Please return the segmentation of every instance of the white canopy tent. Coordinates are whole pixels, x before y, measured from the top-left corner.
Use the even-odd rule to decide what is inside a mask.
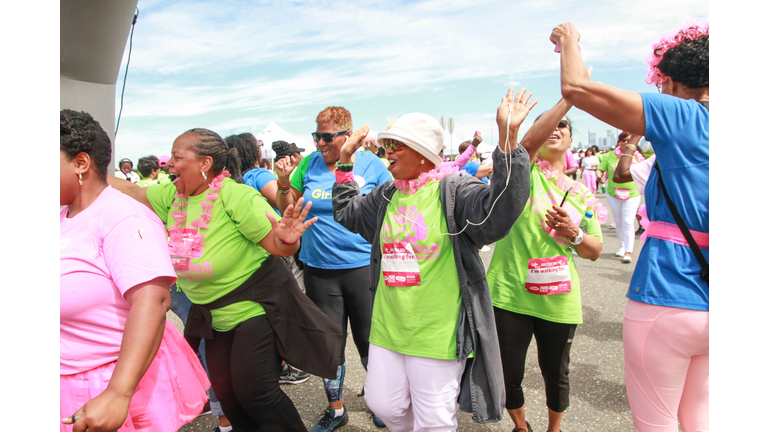
[[[274,158],[275,155],[272,149],[272,143],[275,141],[282,140],[291,143],[295,143],[299,148],[303,148],[306,150],[301,155],[306,155],[315,150],[315,145],[308,137],[307,139],[299,138],[283,129],[273,122],[270,122],[268,126],[258,134],[256,136],[257,140],[261,140],[265,146],[262,149],[262,157],[270,159]]]

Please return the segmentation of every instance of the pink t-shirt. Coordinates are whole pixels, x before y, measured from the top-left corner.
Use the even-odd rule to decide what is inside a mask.
[[[159,218],[144,205],[108,186],[90,206],[72,218],[67,218],[68,207],[62,208],[60,214],[60,375],[80,373],[117,360],[130,304],[124,297],[126,292],[136,285],[161,277],[168,277],[170,285],[177,280],[171,264],[163,226]]]
[[[569,148],[566,152],[565,159],[565,165],[564,169],[567,170],[572,168],[576,168],[579,166],[578,161],[575,156]]]

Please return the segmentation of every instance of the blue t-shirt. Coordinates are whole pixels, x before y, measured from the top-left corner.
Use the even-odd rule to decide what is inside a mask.
[[[243,176],[243,183],[254,188],[261,193],[262,188],[271,181],[277,180],[277,178],[273,172],[264,168],[255,168],[246,172]],[[279,216],[280,213],[277,208],[272,207]]]
[[[464,166],[461,171],[465,171],[466,172],[472,176],[476,176],[476,174],[480,166],[481,166],[480,163],[473,161],[468,161]],[[480,180],[486,183],[489,183],[487,176],[480,179]]]
[[[334,220],[332,204],[332,189],[337,177],[327,167],[320,152],[313,152],[299,163],[291,180],[291,186],[302,192],[305,202],[312,201],[312,206],[306,218],[320,217],[303,235],[300,256],[301,261],[312,267],[326,269],[348,269],[366,266],[370,264],[371,245],[360,236],[349,231]],[[356,152],[353,172],[362,194],[367,194],[376,186],[392,179],[391,175],[380,159],[370,152]]]
[[[646,126],[646,139],[652,143],[664,180],[664,184],[670,197],[688,228],[693,231],[709,233],[709,111],[698,102],[656,93],[643,93],[642,96]],[[627,295],[630,299],[648,304],[705,311],[709,311],[709,287],[700,277],[701,268],[691,248],[666,241],[649,237],[642,248]],[[645,198],[649,220],[676,224],[658,183],[658,174],[654,168],[650,174],[645,189]],[[709,261],[709,249],[702,249],[703,256]]]

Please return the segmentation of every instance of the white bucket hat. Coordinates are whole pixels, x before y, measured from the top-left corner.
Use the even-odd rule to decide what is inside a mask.
[[[442,158],[438,155],[441,149],[444,141],[444,132],[438,121],[429,115],[418,113],[411,113],[403,116],[396,121],[387,131],[378,133],[377,140],[381,146],[381,139],[391,139],[399,141],[405,144],[432,162],[437,168],[442,162]]]

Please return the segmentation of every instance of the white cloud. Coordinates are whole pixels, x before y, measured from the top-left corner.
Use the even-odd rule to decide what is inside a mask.
[[[409,102],[423,92],[450,89],[453,81],[494,79],[506,86],[520,86],[527,78],[558,74],[559,60],[548,38],[552,28],[564,21],[574,21],[582,35],[582,53],[587,63],[605,69],[607,65],[640,64],[650,50],[650,42],[666,30],[680,25],[686,19],[709,15],[708,3],[697,1],[562,1],[516,2],[488,0],[471,4],[459,0],[400,3],[392,6],[378,2],[216,2],[194,1],[163,2],[142,0],[134,37],[120,139],[130,140],[126,126],[165,119],[172,130],[189,118],[204,119],[222,130],[243,128],[275,118],[313,120],[311,111],[335,101],[374,101],[395,95]]]

